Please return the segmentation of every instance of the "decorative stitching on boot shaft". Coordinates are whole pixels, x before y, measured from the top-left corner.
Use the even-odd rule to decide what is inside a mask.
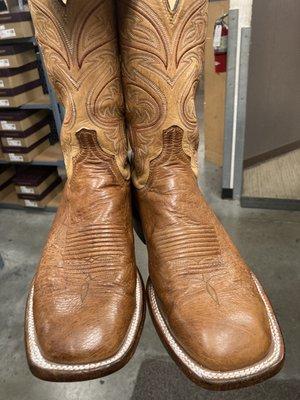
[[[72,175],[72,158],[78,153],[79,148],[75,133],[83,128],[96,130],[98,140],[105,152],[115,157],[118,167],[125,178],[129,178],[129,169],[126,162],[127,152],[127,142],[124,130],[124,116],[123,96],[121,88],[120,73],[117,40],[113,2],[109,0],[75,0],[69,1],[65,4],[59,0],[30,0],[30,7],[35,27],[37,39],[42,49],[49,77],[57,94],[65,109],[65,115],[61,135],[61,140],[68,176]]]
[[[174,124],[184,129],[183,148],[185,153],[190,157],[193,170],[196,174],[196,151],[198,144],[198,133],[195,106],[195,92],[202,67],[206,29],[207,11],[207,0],[182,0],[178,2],[175,9],[171,13],[167,0],[146,2],[142,0],[118,1],[120,12],[120,35],[123,64],[123,76],[126,104],[126,116],[128,120],[129,133],[134,154],[134,165],[133,178],[136,188],[142,188],[148,180],[150,162],[160,154],[163,145],[162,131]]]

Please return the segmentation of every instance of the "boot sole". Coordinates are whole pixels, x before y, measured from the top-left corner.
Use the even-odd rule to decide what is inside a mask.
[[[198,385],[211,390],[224,390],[235,389],[255,384],[268,378],[274,375],[279,371],[283,364],[284,356],[284,345],[280,329],[272,310],[270,303],[260,284],[254,275],[252,274],[253,279],[266,308],[268,317],[272,340],[272,344],[268,354],[259,362],[245,368],[226,372],[214,371],[203,367],[195,362],[177,342],[166,322],[159,308],[157,299],[154,288],[149,277],[147,285],[148,303],[153,323],[160,338],[170,355],[176,363],[186,375],[190,379]]]
[[[49,361],[42,356],[38,342],[34,323],[33,308],[34,281],[32,284],[26,307],[25,320],[25,344],[28,362],[31,372],[37,377],[43,380],[60,382],[77,381],[81,381],[99,378],[110,374],[122,368],[131,358],[134,353],[140,337],[144,323],[145,315],[144,287],[139,273],[137,273],[136,294],[136,308],[126,336],[121,347],[115,355],[105,360],[88,364],[61,364]]]

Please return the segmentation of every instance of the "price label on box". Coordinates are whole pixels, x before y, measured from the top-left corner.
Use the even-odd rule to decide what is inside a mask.
[[[18,140],[14,138],[6,138],[6,139],[8,146],[10,146],[21,147],[22,145],[22,144],[21,140]]]
[[[34,194],[34,189],[30,187],[24,186],[20,186],[20,189],[21,193],[32,194]]]
[[[7,59],[1,58],[0,61],[0,67],[9,67],[10,65],[9,59]],[[1,36],[1,32],[0,34]]]
[[[0,107],[3,106],[1,107],[5,106],[9,106],[10,104],[9,105],[9,100],[7,99],[1,99],[0,102]]]
[[[0,80],[0,88],[4,88],[5,87],[4,82],[3,80]]]
[[[21,162],[25,161],[24,160],[23,156],[18,154],[10,153],[8,153],[8,158],[9,156],[10,161]]]
[[[3,130],[16,130],[17,126],[16,128],[16,124],[6,121],[1,121],[1,126]]]
[[[32,200],[25,199],[25,206],[32,207],[38,207],[38,203],[36,201],[32,201]]]
[[[11,28],[12,29],[0,29],[0,39],[10,38],[12,37],[16,37],[16,34],[15,29]]]

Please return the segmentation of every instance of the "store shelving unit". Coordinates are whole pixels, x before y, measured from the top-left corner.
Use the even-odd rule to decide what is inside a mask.
[[[34,208],[26,207],[21,204],[20,203],[18,198],[16,192],[12,192],[7,196],[1,200],[0,204],[0,208],[10,209],[29,210],[41,210],[41,208]],[[48,203],[46,207],[42,208],[42,210],[54,212],[56,210],[59,204],[61,196],[61,193],[59,193]]]
[[[51,103],[50,96],[46,94],[45,95],[37,99],[35,103],[30,102],[20,106],[19,108],[22,109],[52,109],[52,105]]]
[[[52,112],[55,128],[59,136],[61,128],[63,116],[62,115],[62,111],[52,87],[49,81],[43,60],[41,51],[34,37],[24,38],[0,40],[0,45],[11,44],[32,43],[36,50],[37,59],[40,61],[41,69],[47,91],[43,96],[34,101],[20,106],[18,109],[36,110],[45,109]],[[36,156],[30,164],[34,165],[49,166],[56,166],[60,168],[64,167],[63,155],[59,143],[55,143]],[[22,209],[27,210],[30,208],[24,206],[19,203],[16,193],[14,191],[0,201],[0,208]],[[52,211],[56,210],[58,206],[60,198],[60,193],[42,210]],[[0,164],[24,165],[24,163],[11,162],[0,158]],[[5,108],[5,110],[13,109],[15,108]]]
[[[36,156],[30,164],[35,165],[55,166],[60,167],[64,167],[63,157],[59,143],[55,143],[55,144],[50,146]],[[0,159],[0,164],[15,164],[22,165],[26,164],[24,162],[20,163],[8,161],[3,159]]]

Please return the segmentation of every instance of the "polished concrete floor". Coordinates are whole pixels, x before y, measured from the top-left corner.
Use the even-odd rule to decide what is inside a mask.
[[[0,271],[0,400],[55,400],[62,399],[73,400],[82,399],[93,400],[162,399],[166,400],[175,399],[233,399],[280,400],[299,399],[300,369],[300,293],[299,286],[300,264],[300,212],[242,209],[237,201],[220,199],[220,170],[202,161],[200,165],[200,174],[199,181],[207,199],[230,234],[241,253],[260,279],[273,304],[283,331],[286,343],[286,362],[281,372],[266,384],[261,384],[256,387],[222,394],[207,391],[197,387],[184,377],[177,369],[162,346],[148,316],[146,321],[141,340],[133,359],[120,371],[102,379],[79,383],[56,383],[42,382],[31,375],[26,364],[23,341],[23,316],[26,297],[29,285],[39,259],[41,250],[53,218],[53,214],[44,212],[0,210],[0,251],[3,261]],[[137,263],[145,279],[147,275],[147,253],[144,245],[136,238]]]

